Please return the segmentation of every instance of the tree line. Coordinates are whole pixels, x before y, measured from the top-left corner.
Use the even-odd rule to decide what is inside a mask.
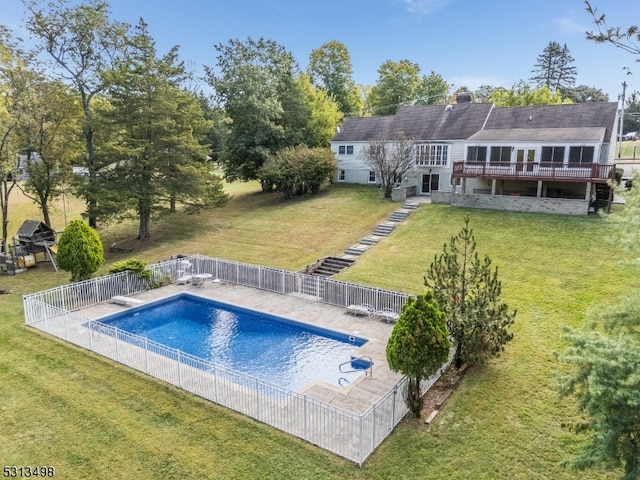
[[[286,48],[271,39],[234,39],[214,45],[215,64],[205,66],[205,80],[214,94],[210,96],[192,87],[197,80],[179,56],[177,45],[165,53],[159,52],[144,20],[134,26],[111,19],[107,0],[87,0],[75,5],[68,0],[47,4],[34,0],[22,0],[26,10],[25,27],[35,41],[35,48],[26,51],[21,42],[6,26],[0,26],[0,201],[3,221],[3,250],[6,246],[9,198],[13,188],[21,188],[39,206],[44,220],[48,224],[51,201],[69,191],[86,203],[86,219],[90,226],[126,218],[137,218],[139,240],[151,236],[151,219],[158,214],[175,211],[179,206],[190,212],[221,205],[227,200],[216,165],[228,181],[260,180],[265,190],[279,190],[286,196],[318,190],[313,182],[329,182],[335,169],[326,153],[316,153],[313,149],[326,149],[344,115],[393,115],[400,104],[445,104],[453,87],[436,71],[422,76],[419,65],[406,59],[385,61],[378,70],[378,80],[372,87],[355,84],[350,56],[345,44],[332,39],[311,52],[306,72]],[[522,80],[510,89],[483,86],[473,94],[478,101],[493,101],[497,106],[604,100],[603,92],[587,87],[571,88],[576,74],[568,48],[552,41],[537,61],[532,85]],[[23,156],[27,179],[19,184],[15,168],[17,155]],[[295,150],[295,155],[279,154],[304,144],[309,150]]]

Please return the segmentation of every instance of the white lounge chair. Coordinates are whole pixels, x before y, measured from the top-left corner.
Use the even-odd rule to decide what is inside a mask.
[[[191,282],[192,280],[192,275],[183,275],[176,279],[176,284],[181,285],[186,285],[186,284]]]
[[[364,315],[371,316],[374,312],[374,308],[367,304],[353,304],[346,307],[346,313],[358,316],[359,315]]]
[[[400,315],[396,312],[390,309],[382,309],[374,312],[372,315],[374,317],[383,319],[387,321],[387,323],[394,323],[398,320],[399,316]]]
[[[111,299],[113,303],[117,303],[116,304],[125,306],[129,304],[139,304],[144,303],[144,300],[129,297],[123,296],[113,296]]]

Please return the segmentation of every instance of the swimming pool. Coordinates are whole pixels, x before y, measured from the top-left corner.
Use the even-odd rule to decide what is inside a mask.
[[[354,361],[356,349],[366,343],[367,339],[350,335],[208,299],[187,293],[181,293],[151,303],[131,308],[119,313],[98,319],[96,323],[108,325],[263,380],[296,392],[312,381],[323,381],[335,386],[345,386],[363,374],[368,362]]]

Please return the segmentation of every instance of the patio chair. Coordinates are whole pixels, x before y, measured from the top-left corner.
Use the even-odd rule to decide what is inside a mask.
[[[346,311],[344,312],[357,316],[362,315],[366,315],[370,317],[374,313],[374,309],[371,305],[367,304],[353,304],[346,307]]]
[[[387,321],[387,323],[394,323],[399,319],[399,314],[391,309],[386,308],[373,312],[373,317],[383,319]]]

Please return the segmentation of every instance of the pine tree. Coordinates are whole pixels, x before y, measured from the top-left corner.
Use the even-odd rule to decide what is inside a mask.
[[[482,364],[489,358],[497,356],[503,351],[505,344],[513,338],[513,334],[509,332],[509,327],[513,324],[516,312],[509,312],[508,305],[501,302],[501,283],[498,279],[498,268],[492,268],[492,260],[486,255],[482,261],[476,251],[476,243],[472,229],[468,227],[470,219],[468,213],[464,220],[464,226],[460,232],[451,238],[449,244],[444,245],[442,254],[436,255],[424,279],[425,285],[433,290],[436,298],[446,316],[451,334],[457,343],[456,366]]]
[[[557,42],[552,41],[544,48],[543,53],[538,56],[535,68],[531,71],[536,75],[530,79],[540,87],[545,86],[554,91],[560,91],[572,87],[575,83],[577,71],[576,67],[572,65],[574,61],[566,44],[562,46]]]

